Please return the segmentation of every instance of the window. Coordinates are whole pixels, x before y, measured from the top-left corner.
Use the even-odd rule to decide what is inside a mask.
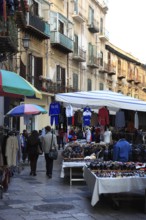
[[[90,42],[88,45],[88,52],[89,58],[89,62],[92,62],[93,56],[93,46]]]
[[[33,15],[39,16],[39,6],[38,2],[37,2],[33,0],[33,1],[32,5],[30,9]]]
[[[100,33],[103,34],[103,18],[100,18]]]
[[[76,35],[74,35],[74,50],[75,54],[78,54],[78,36]]]
[[[59,20],[58,23],[58,31],[62,34],[64,34],[64,23],[63,22]]]
[[[104,88],[104,87],[103,83],[99,83],[99,90],[103,90]]]
[[[88,79],[87,82],[87,91],[91,91],[92,89],[92,84],[91,79]]]
[[[78,88],[78,75],[75,73],[73,73],[73,87],[77,92]]]
[[[100,52],[100,65],[103,66],[103,52]]]
[[[57,65],[56,68],[56,79],[57,85],[61,87],[61,91],[64,92],[65,92],[66,81],[65,78],[65,69],[63,68],[59,65]]]
[[[94,22],[94,11],[90,6],[89,8],[89,25],[93,26]]]
[[[78,13],[78,0],[74,0],[74,11],[77,15]]]

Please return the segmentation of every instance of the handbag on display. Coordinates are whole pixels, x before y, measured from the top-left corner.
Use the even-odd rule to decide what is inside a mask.
[[[58,152],[56,148],[57,147],[52,147],[53,141],[53,134],[52,132],[52,136],[51,143],[50,150],[48,154],[49,158],[55,160],[57,160],[58,156]]]

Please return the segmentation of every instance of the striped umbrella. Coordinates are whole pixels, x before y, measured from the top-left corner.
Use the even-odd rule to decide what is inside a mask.
[[[34,98],[41,99],[42,97],[41,91],[40,93],[35,87],[22,77],[14,72],[4,70],[0,70],[0,96],[17,97],[23,97],[25,96],[30,98]]]
[[[34,104],[22,104],[20,105],[15,107],[9,111],[6,115],[7,116],[13,117],[16,116],[33,115],[46,114],[47,112],[44,108],[38,105]]]

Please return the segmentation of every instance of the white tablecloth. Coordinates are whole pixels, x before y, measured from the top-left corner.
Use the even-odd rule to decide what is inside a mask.
[[[83,176],[84,174],[84,178],[92,194],[91,205],[94,206],[99,200],[99,195],[101,194],[112,193],[131,192],[135,190],[141,190],[146,188],[146,178],[142,177],[130,177],[112,178],[99,178],[85,166]]]
[[[63,178],[64,178],[64,174],[65,176],[64,172],[64,168],[68,168],[73,167],[71,168],[76,167],[83,167],[87,164],[86,163],[85,161],[73,162],[64,162],[63,160],[62,165],[60,177]]]

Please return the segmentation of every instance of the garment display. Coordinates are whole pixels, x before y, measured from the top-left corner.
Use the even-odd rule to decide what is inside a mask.
[[[88,143],[91,142],[91,130],[89,129],[88,128],[85,132],[86,136],[86,140]]]
[[[83,126],[90,126],[91,121],[91,117],[92,113],[90,107],[86,106],[83,111]]]
[[[138,114],[139,113],[135,112],[134,121],[134,127],[135,129],[139,129],[139,121]]]
[[[18,144],[18,140],[17,137],[12,135],[11,137],[10,135],[7,139],[6,146],[6,150],[5,155],[7,158],[8,167],[9,166],[15,166],[17,165],[16,161],[17,163],[16,158],[17,160],[17,152],[19,148]]]
[[[116,112],[115,121],[115,127],[118,129],[126,127],[125,126],[125,116],[124,111],[120,110]]]
[[[73,112],[73,107],[70,105],[69,104],[66,108],[66,117],[72,117],[74,115]]]
[[[107,130],[106,130],[103,135],[103,139],[104,143],[109,144],[111,143],[112,139],[112,135],[111,131]]]
[[[59,102],[53,102],[50,104],[49,111],[49,116],[51,116],[51,121],[50,122],[52,126],[54,122],[56,124],[54,125],[59,125],[59,115],[61,111],[61,107]]]
[[[98,123],[103,126],[109,125],[109,112],[107,108],[105,107],[103,107],[99,109],[98,114]]]

